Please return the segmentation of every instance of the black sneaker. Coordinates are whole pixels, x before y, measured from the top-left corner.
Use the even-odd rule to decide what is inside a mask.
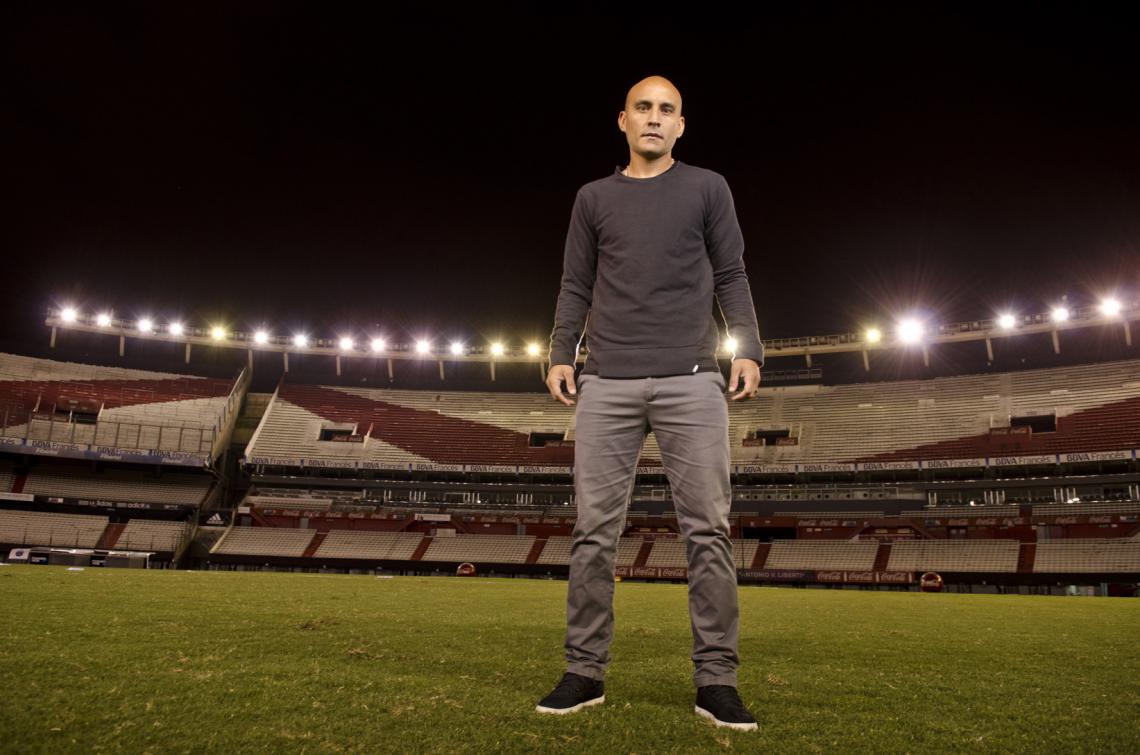
[[[535,710],[540,713],[565,714],[575,712],[587,706],[598,704],[604,702],[604,681],[569,672],[565,672],[555,689],[538,703]]]
[[[698,714],[713,721],[716,725],[744,731],[750,731],[759,729],[756,720],[742,702],[735,687],[727,685],[706,685],[698,688],[695,711]]]

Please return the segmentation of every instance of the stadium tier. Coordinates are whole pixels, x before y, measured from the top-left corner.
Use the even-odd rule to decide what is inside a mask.
[[[108,546],[120,550],[177,552],[193,531],[193,525],[189,523],[151,520],[132,518],[121,531],[115,541]]]
[[[408,532],[383,532],[338,530],[329,532],[313,554],[315,558],[371,559],[382,560],[410,560],[423,539],[422,533]]]
[[[2,508],[0,512],[0,546],[28,548],[42,547],[66,550],[79,549],[121,552],[136,551],[162,554],[165,562],[189,542],[195,531],[193,522],[144,519],[132,516],[127,522],[112,522],[111,518],[104,515],[82,514]]]
[[[289,557],[301,557],[316,534],[314,530],[281,528],[233,526],[215,545],[211,553]]]
[[[810,472],[816,464],[826,471],[918,467],[922,465],[1000,466],[1006,464],[1049,464],[1083,455],[1132,461],[1140,444],[1140,359],[1019,372],[868,384],[763,388],[750,402],[729,403],[733,461],[737,471]],[[452,392],[325,387],[281,384],[246,450],[244,461],[252,465],[372,469],[566,472],[573,462],[574,410],[541,393]],[[651,431],[643,450],[639,466],[660,469],[660,450]]]
[[[570,561],[572,541],[572,536],[550,536],[536,560],[537,564],[560,565],[568,565]],[[615,566],[632,566],[635,562],[644,542],[641,537],[621,537],[618,542],[615,559]]]
[[[948,574],[1014,575],[1021,574],[1140,574],[1140,531],[1130,538],[1076,538],[1064,541],[1023,542],[1012,538],[968,539],[907,539],[883,542],[873,539],[776,539],[768,543],[750,538],[732,538],[734,562],[742,580],[789,579],[808,581],[848,581],[846,575],[897,575],[888,581],[913,584],[919,574],[930,571]],[[298,565],[306,562],[327,565],[341,561],[394,565],[411,569],[471,562],[481,570],[518,567],[568,567],[573,537],[569,535],[523,535],[439,533],[353,529],[234,525],[215,545],[210,556],[225,563],[239,563],[251,557]],[[674,537],[649,538],[632,535],[619,538],[614,566],[636,576],[684,578],[689,564],[684,540]]]
[[[21,492],[31,494],[79,499],[132,502],[147,502],[181,504],[192,506],[200,504],[210,489],[214,479],[205,473],[193,474],[179,474],[168,470],[160,477],[134,471],[109,469],[96,473],[89,468],[58,464],[41,464],[32,468],[26,476]]]
[[[0,492],[11,492],[14,481],[13,468],[11,463],[5,460],[0,460]]]
[[[457,535],[434,538],[420,559],[425,561],[458,562],[477,562],[501,564],[525,563],[535,541],[535,536]]]
[[[97,459],[206,465],[223,450],[247,384],[244,372],[237,380],[222,380],[184,375],[88,365],[0,354],[0,448],[15,453],[27,453]]]
[[[1075,539],[1059,542],[1039,543],[1036,548],[1035,571],[1049,573],[1100,572],[1107,571],[1140,573],[1140,542],[1135,537],[1128,539]]]
[[[11,545],[38,546],[54,546],[68,548],[95,548],[109,522],[108,516],[22,511],[0,509],[0,543]]]
[[[906,571],[989,572],[1017,572],[1020,544],[1017,540],[988,540],[944,541],[930,540],[897,542],[892,546],[888,570]]]
[[[879,546],[878,541],[845,541],[835,542],[804,540],[775,540],[772,544],[766,563],[766,568],[777,569],[818,569],[867,571],[873,568]]]

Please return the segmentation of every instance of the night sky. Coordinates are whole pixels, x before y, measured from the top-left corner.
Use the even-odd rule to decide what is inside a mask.
[[[57,302],[136,315],[326,336],[382,332],[393,338],[548,340],[559,286],[564,236],[576,188],[623,165],[629,152],[615,122],[628,86],[647,74],[667,75],[682,90],[687,129],[674,157],[725,174],[733,190],[746,243],[745,257],[763,339],[845,332],[920,305],[941,321],[991,317],[998,309],[1043,312],[1063,294],[1078,305],[1113,291],[1125,302],[1140,297],[1140,111],[1134,25],[1106,4],[848,4],[790,3],[750,17],[647,9],[648,18],[465,15],[431,19],[349,14],[330,5],[257,2],[234,7],[163,3],[77,8],[47,4],[1,12],[5,60],[4,171],[7,185],[1,350],[42,355],[48,342],[43,311]],[[115,363],[117,341],[71,335],[55,356]],[[154,350],[152,368],[181,361]]]

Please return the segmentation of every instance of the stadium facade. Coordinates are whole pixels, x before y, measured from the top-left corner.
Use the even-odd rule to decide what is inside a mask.
[[[119,333],[119,354],[78,361],[0,354],[0,544],[6,557],[37,562],[438,574],[475,573],[555,578],[566,576],[574,521],[574,411],[541,392],[510,390],[510,360],[468,358],[476,370],[491,365],[490,375],[468,374],[465,386],[444,372],[443,357],[424,357],[415,380],[393,378],[415,365],[381,365],[388,387],[374,387],[337,361],[335,373],[296,369],[300,361],[327,366],[317,354],[284,359],[267,391],[254,353],[198,371],[163,352],[146,357],[162,370],[123,367],[125,334]],[[1070,336],[1077,358],[1047,366],[993,370],[994,347],[986,330],[970,334],[974,346],[986,338],[987,370],[949,369],[924,351],[924,377],[823,382],[818,344],[803,344],[787,365],[748,402],[729,402],[733,490],[731,522],[739,583],[918,590],[922,574],[937,573],[950,590],[1135,594],[1140,570],[1140,369],[1125,318],[1113,350],[1091,359]],[[686,580],[686,559],[656,438],[647,433],[616,559],[615,573],[624,579]],[[1061,354],[1055,328],[1038,339],[1053,356]],[[867,369],[867,350],[851,347],[845,358]],[[521,358],[515,370],[542,372]]]

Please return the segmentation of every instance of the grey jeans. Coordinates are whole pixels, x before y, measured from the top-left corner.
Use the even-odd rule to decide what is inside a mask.
[[[574,476],[577,510],[570,561],[565,649],[569,672],[603,680],[608,663],[614,624],[613,604],[615,547],[623,530],[643,441],[651,428],[657,439],[687,551],[689,605],[693,639],[694,684],[699,687],[710,684],[737,685],[739,617],[736,574],[728,518],[731,496],[726,378],[718,371],[656,378],[616,379],[581,374],[577,392]]]

